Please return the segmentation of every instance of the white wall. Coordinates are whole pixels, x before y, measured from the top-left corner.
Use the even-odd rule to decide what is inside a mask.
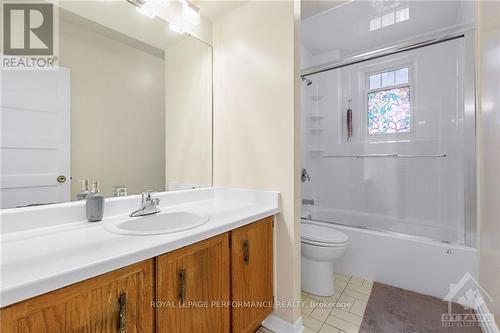
[[[340,55],[339,51],[337,50],[328,51],[317,55],[314,55],[307,50],[304,46],[301,46],[301,68],[304,69],[322,65],[327,64],[339,59]]]
[[[130,194],[135,194],[145,190],[162,190],[165,185],[165,148],[164,59],[80,26],[61,20],[59,44],[60,52],[60,65],[69,68],[71,72],[71,152],[72,200],[80,189],[79,180],[88,178],[101,180],[101,192],[107,196],[112,196],[112,185],[127,185]]]
[[[246,3],[214,22],[214,128],[214,184],[218,186],[229,186],[280,191],[280,204],[281,212],[277,218],[275,226],[276,261],[275,265],[277,301],[291,301],[300,299],[300,275],[299,180],[299,101],[299,67],[298,14],[293,12],[298,3],[288,2],[255,1]],[[300,317],[299,308],[277,308],[275,313],[282,319],[291,324]]]
[[[480,285],[492,296],[493,302],[486,302],[489,308],[496,316],[496,321],[500,327],[500,207],[499,203],[500,197],[500,2],[494,1],[479,1],[478,6],[478,81],[479,87],[478,100],[479,106],[478,123],[479,141],[478,145],[479,155],[478,169],[479,175],[479,231],[480,244],[479,271]]]
[[[196,186],[210,186],[212,182],[212,50],[210,46],[194,38],[186,38],[165,50],[166,106],[166,153],[166,168],[165,173],[167,187],[171,189],[182,188],[189,185]]]
[[[315,199],[315,213],[313,217],[317,219],[404,233],[464,244],[464,81],[464,40],[459,39],[314,75],[307,77],[314,82],[306,88],[304,126],[304,163],[310,174],[312,182],[304,184],[304,197]],[[367,73],[404,65],[409,65],[413,68],[412,105],[412,133],[408,135],[368,136],[365,85]],[[383,158],[326,158],[322,156],[339,155],[388,154],[446,154],[447,158],[417,158],[405,159]],[[349,106],[348,98],[352,98],[354,136],[347,142],[346,137],[345,113]]]

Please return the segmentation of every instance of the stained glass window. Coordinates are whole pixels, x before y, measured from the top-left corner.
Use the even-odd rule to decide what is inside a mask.
[[[370,135],[375,134],[383,134],[406,133],[411,131],[410,96],[410,86],[402,86],[389,89],[376,91],[368,93],[368,132]]]

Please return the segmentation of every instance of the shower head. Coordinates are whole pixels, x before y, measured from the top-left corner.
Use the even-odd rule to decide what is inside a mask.
[[[302,77],[302,81],[306,83],[307,86],[310,86],[312,83],[312,81],[304,77]]]

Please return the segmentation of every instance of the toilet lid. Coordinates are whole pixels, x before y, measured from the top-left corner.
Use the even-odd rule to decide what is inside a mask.
[[[316,225],[314,224],[302,223],[301,228],[301,239],[308,240],[317,242],[328,243],[345,243],[349,241],[349,239],[347,235],[333,228],[325,226]]]

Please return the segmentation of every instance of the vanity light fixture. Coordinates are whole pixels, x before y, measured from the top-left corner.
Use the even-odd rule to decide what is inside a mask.
[[[183,24],[187,22],[197,25],[200,24],[201,17],[199,8],[191,2],[187,0],[178,0],[181,4],[182,8],[182,24],[169,24],[170,29],[181,34],[185,32]],[[126,0],[136,6],[136,10],[140,13],[150,18],[155,18],[157,14],[154,9],[155,5],[151,6],[154,8],[148,8],[148,4],[155,3],[159,4],[165,7],[170,5],[171,0]]]
[[[200,9],[188,0],[184,0],[183,2],[182,0],[183,12],[183,19],[188,22],[198,25],[200,22]]]

